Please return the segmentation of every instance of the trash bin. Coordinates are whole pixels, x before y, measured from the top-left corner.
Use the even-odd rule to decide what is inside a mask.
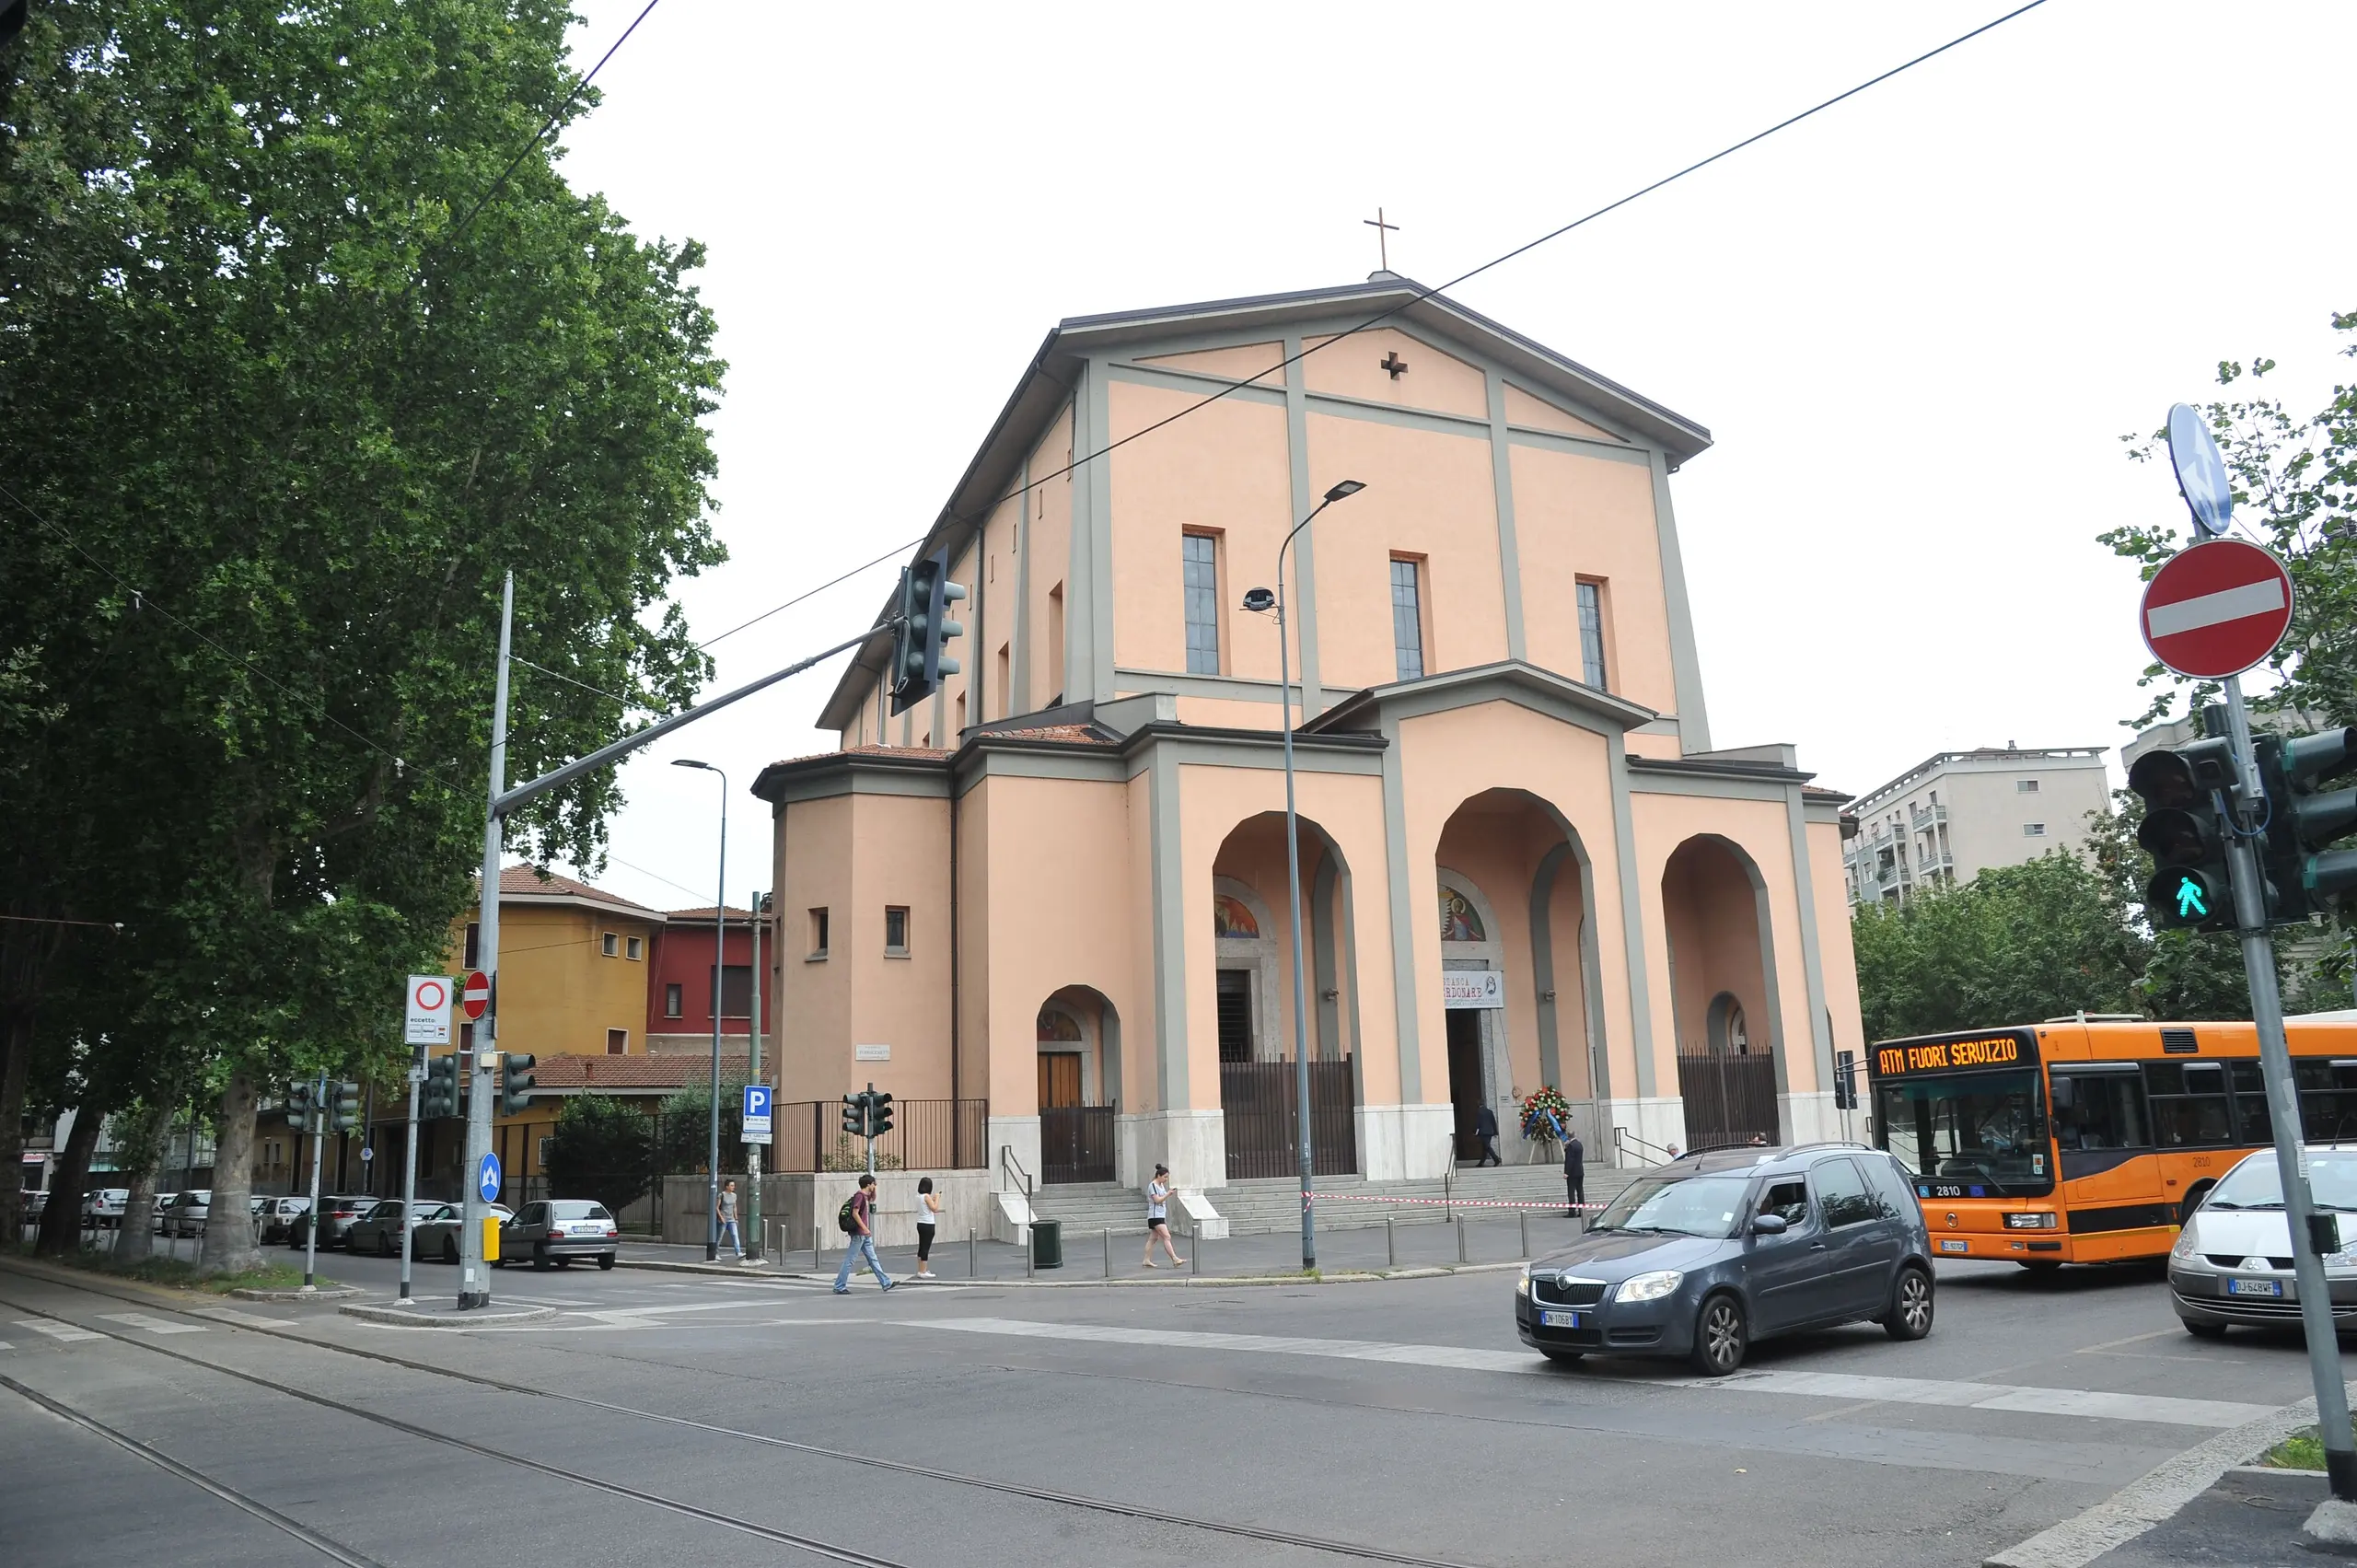
[[[1060,1220],[1034,1220],[1031,1227],[1033,1263],[1036,1268],[1045,1269],[1062,1267],[1063,1260]]]

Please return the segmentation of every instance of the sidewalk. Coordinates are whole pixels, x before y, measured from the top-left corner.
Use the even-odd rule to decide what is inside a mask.
[[[1256,1234],[1199,1243],[1183,1235],[1173,1237],[1189,1268],[1174,1271],[1157,1251],[1158,1271],[1140,1267],[1144,1235],[1067,1231],[1062,1235],[1063,1266],[1032,1271],[1028,1283],[1038,1284],[1180,1283],[1191,1279],[1255,1280],[1301,1277],[1301,1239],[1297,1231]],[[1466,1266],[1503,1270],[1522,1261],[1522,1225],[1515,1217],[1475,1218],[1466,1217],[1464,1260],[1460,1264],[1457,1225],[1442,1223],[1401,1224],[1393,1228],[1397,1263],[1382,1226],[1319,1232],[1316,1243],[1320,1275],[1446,1272]],[[725,1248],[717,1264],[706,1263],[702,1248],[624,1238],[620,1266],[832,1279],[842,1251],[830,1244],[815,1267],[807,1246],[754,1266],[739,1265]],[[931,1267],[945,1283],[976,1281],[1019,1285],[1027,1283],[1024,1254],[1017,1245],[958,1237],[936,1241]],[[1527,1222],[1532,1255],[1540,1256],[1567,1245],[1580,1231],[1579,1222],[1533,1212]],[[915,1272],[913,1247],[879,1249],[887,1272],[897,1281]]]

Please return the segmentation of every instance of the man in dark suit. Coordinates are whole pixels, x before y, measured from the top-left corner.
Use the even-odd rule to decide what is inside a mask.
[[[1563,1142],[1564,1158],[1564,1172],[1567,1189],[1567,1216],[1584,1215],[1585,1193],[1584,1163],[1584,1147],[1575,1130],[1566,1130]]]
[[[1489,1165],[1502,1165],[1503,1161],[1496,1149],[1495,1141],[1498,1132],[1498,1122],[1493,1108],[1484,1103],[1477,1112],[1474,1132],[1481,1150],[1481,1156],[1477,1161],[1477,1168]]]

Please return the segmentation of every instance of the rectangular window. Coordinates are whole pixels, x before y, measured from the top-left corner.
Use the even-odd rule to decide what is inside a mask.
[[[1051,694],[1047,706],[1061,705],[1064,686],[1065,629],[1063,584],[1058,583],[1050,590],[1047,637],[1047,670]]]
[[[644,938],[633,936],[627,940],[626,948],[627,958],[633,961],[641,961],[644,956]]]
[[[463,968],[470,971],[480,966],[480,924],[475,922],[469,922],[465,930]]]
[[[1182,563],[1187,673],[1215,675],[1220,674],[1217,538],[1190,532],[1182,536]]]
[[[2036,779],[2016,780],[2016,792],[2023,794],[2033,794],[2039,793],[2040,782]]]
[[[2144,1070],[2152,1125],[2156,1144],[2164,1147],[2221,1146],[2233,1142],[2225,1063],[2214,1062],[2146,1063]]]
[[[749,965],[725,965],[720,973],[720,1000],[722,1017],[726,1018],[749,1018],[752,971]]]
[[[1575,585],[1583,672],[1583,682],[1598,691],[1608,690],[1600,584],[1583,581]]]
[[[665,990],[665,1016],[674,1018],[684,1016],[683,1001],[683,985],[675,982],[667,984]]]
[[[2066,1073],[2057,1068],[2052,1074],[2054,1131],[2060,1147],[2064,1153],[2150,1147],[2140,1079],[2134,1071],[2086,1071]]]
[[[810,959],[824,959],[829,954],[829,909],[821,907],[808,910],[809,939],[809,950],[807,956]]]
[[[2044,837],[2047,833],[2046,824],[2039,822],[2023,824],[2023,832],[2025,837]]]
[[[961,691],[956,699],[954,711],[955,724],[950,736],[946,738],[954,740],[963,733],[968,726],[967,714],[968,708],[967,694]]]
[[[606,1054],[617,1056],[626,1054],[628,1049],[629,1030],[621,1028],[609,1028],[606,1032]]]
[[[619,952],[619,934],[608,932],[601,935],[601,952],[604,957],[617,957]]]
[[[1389,564],[1397,679],[1403,680],[1420,679],[1426,673],[1421,601],[1421,563],[1417,560],[1393,557]]]
[[[909,950],[909,911],[904,907],[888,907],[885,912],[885,947],[887,956],[907,957]]]

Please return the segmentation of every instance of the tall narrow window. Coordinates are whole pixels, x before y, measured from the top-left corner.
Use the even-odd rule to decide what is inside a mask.
[[[829,909],[821,907],[808,910],[810,939],[809,958],[823,959],[829,955]]]
[[[665,998],[665,1016],[675,1018],[684,1016],[683,993],[683,985],[674,982],[666,984]]]
[[[1217,540],[1213,536],[1190,533],[1182,536],[1182,557],[1187,673],[1218,675],[1220,671]]]
[[[996,669],[996,708],[1003,718],[1011,714],[1011,644],[1003,643],[997,654]]]
[[[1416,560],[1393,559],[1390,563],[1391,601],[1394,629],[1397,679],[1405,680],[1422,678],[1425,670],[1420,587],[1420,564]]]
[[[1599,691],[1608,688],[1600,585],[1580,581],[1575,587],[1584,682]]]
[[[887,957],[906,957],[909,953],[908,908],[900,906],[888,906],[885,912],[885,948]]]
[[[1047,706],[1061,705],[1064,688],[1065,622],[1063,585],[1059,583],[1051,589],[1049,596],[1047,644],[1047,667],[1051,693]]]
[[[469,971],[480,967],[480,924],[476,922],[468,922],[466,928],[463,965]]]
[[[627,1054],[629,1031],[621,1028],[608,1028],[607,1033],[607,1053],[611,1056]]]

